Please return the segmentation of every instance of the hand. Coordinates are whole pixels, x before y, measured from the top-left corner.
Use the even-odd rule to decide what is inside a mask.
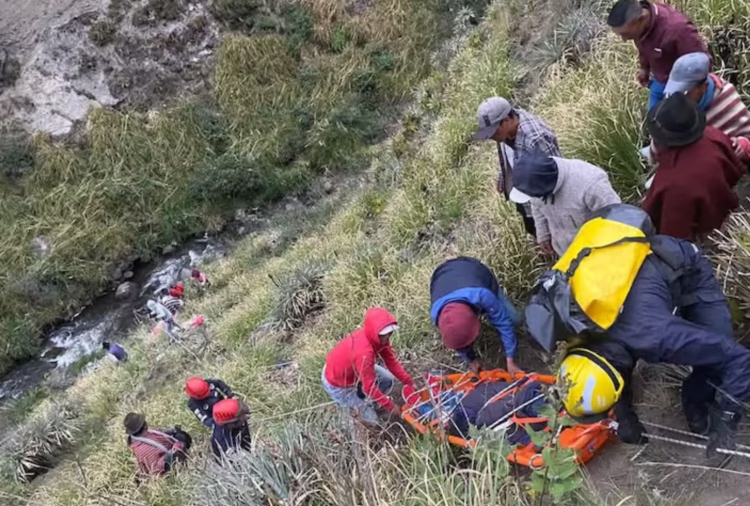
[[[507,358],[506,364],[507,370],[509,373],[514,374],[523,374],[525,373],[515,362],[512,358]]]
[[[540,249],[543,254],[547,256],[552,256],[555,254],[554,249],[553,249],[551,244],[551,240],[547,240],[540,243],[539,244]]]
[[[401,408],[398,406],[394,404],[388,411],[390,415],[397,417],[401,417]]]
[[[746,161],[748,157],[748,153],[750,153],[750,139],[742,137],[734,137],[730,139],[736,155],[742,159]]]
[[[644,69],[640,69],[637,74],[636,79],[637,82],[639,86],[644,87],[648,87],[649,83],[649,71]]]
[[[473,373],[478,375],[481,371],[482,369],[482,365],[478,360],[474,360],[469,363],[469,370]]]

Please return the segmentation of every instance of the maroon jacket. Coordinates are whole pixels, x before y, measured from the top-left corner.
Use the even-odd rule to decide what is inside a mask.
[[[666,4],[658,3],[650,3],[643,1],[643,5],[651,10],[651,24],[640,39],[635,41],[639,54],[639,59],[641,68],[651,73],[656,80],[662,83],[666,83],[673,65],[679,57],[692,52],[702,52],[707,54],[711,57],[706,44],[693,23],[685,14]]]
[[[682,239],[696,241],[720,227],[730,212],[739,205],[738,197],[732,189],[745,172],[745,168],[736,155],[728,137],[716,128],[707,126],[701,139],[690,145],[679,148],[660,148],[657,157],[658,167],[656,175],[643,203],[643,208],[650,216],[659,233]]]

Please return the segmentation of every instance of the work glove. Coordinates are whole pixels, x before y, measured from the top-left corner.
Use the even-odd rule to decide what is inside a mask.
[[[732,450],[736,448],[736,444],[737,428],[741,416],[737,413],[717,410],[711,410],[710,419],[709,442],[707,446],[706,454],[709,459],[715,459],[718,454],[716,450],[719,448],[728,450]]]
[[[627,444],[644,444],[648,442],[645,428],[638,418],[634,411],[628,406],[620,404],[615,404],[615,418],[618,424],[616,432],[619,440]]]

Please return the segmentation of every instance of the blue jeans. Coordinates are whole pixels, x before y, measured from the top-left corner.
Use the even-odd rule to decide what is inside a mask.
[[[502,287],[500,287],[497,294],[504,307],[508,313],[514,325],[519,326],[522,322],[522,316],[508,298]]]
[[[324,388],[333,400],[341,407],[358,412],[363,419],[368,422],[374,424],[378,422],[378,417],[372,405],[373,401],[367,398],[362,398],[359,396],[357,386],[345,387],[335,387],[328,382],[325,375],[325,366],[322,372],[321,378]],[[388,395],[392,389],[395,383],[395,377],[385,368],[377,364],[374,366],[376,377],[376,385],[384,394]]]
[[[664,97],[664,90],[667,83],[662,83],[652,78],[651,78],[649,82],[649,95],[648,112],[655,107],[657,103],[661,101]]]

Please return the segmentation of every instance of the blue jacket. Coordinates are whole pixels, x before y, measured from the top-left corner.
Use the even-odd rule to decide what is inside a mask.
[[[479,315],[486,314],[489,320],[495,328],[503,344],[506,356],[511,358],[515,356],[517,342],[514,330],[514,321],[518,321],[518,315],[507,300],[491,270],[477,259],[469,257],[460,257],[446,261],[437,267],[432,276],[430,285],[431,305],[431,320],[436,326],[441,311],[447,303],[460,302],[470,305]],[[466,361],[474,360],[475,356],[472,347],[459,351],[459,355]]]
[[[653,248],[655,253],[648,256],[635,279],[620,316],[607,332],[608,340],[590,349],[598,352],[624,374],[627,383],[635,363],[639,359],[649,362],[692,366],[695,372],[697,367],[716,383],[726,394],[722,400],[722,408],[727,411],[737,411],[737,405],[730,397],[743,401],[750,395],[750,350],[736,342],[733,336],[731,317],[725,297],[708,261],[691,242],[666,236],[656,236]]]

